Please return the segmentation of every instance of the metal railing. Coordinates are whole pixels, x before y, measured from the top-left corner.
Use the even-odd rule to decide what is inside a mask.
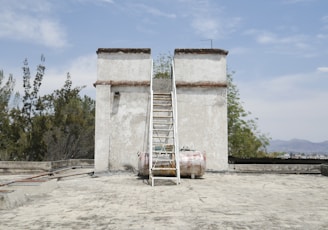
[[[148,155],[149,161],[149,178],[152,174],[153,160],[152,161],[153,143],[153,105],[153,59],[151,62],[150,83],[150,106],[149,123],[149,151]]]
[[[177,131],[178,129],[178,117],[177,100],[176,85],[174,67],[174,60],[172,60],[171,68],[172,82],[172,103],[173,111],[174,137],[174,150],[176,162],[176,172],[178,179],[178,183],[180,183],[180,158],[178,133]]]

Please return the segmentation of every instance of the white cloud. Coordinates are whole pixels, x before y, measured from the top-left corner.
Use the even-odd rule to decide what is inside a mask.
[[[236,17],[230,16],[225,14],[224,10],[217,5],[212,2],[207,0],[199,1],[192,0],[186,1],[180,0],[184,6],[184,11],[180,15],[190,20],[190,25],[201,38],[213,39],[217,39],[225,37],[236,30],[240,23],[242,19],[240,17]]]
[[[328,73],[328,67],[318,67],[317,70],[319,72],[321,72]]]
[[[98,0],[101,2],[108,3],[112,3],[110,4],[114,3],[114,0]]]
[[[263,44],[285,44],[287,45],[292,44],[300,48],[306,48],[307,46],[305,43],[306,39],[307,40],[306,36],[302,35],[281,36],[278,36],[278,35],[271,32],[265,31],[261,32],[259,32],[256,37],[257,42]]]
[[[114,4],[116,2],[113,0],[73,0],[80,3],[84,3],[100,5],[110,4]]]
[[[62,26],[57,21],[50,18],[41,14],[44,13],[48,13],[50,5],[46,4],[38,4],[32,5],[33,0],[29,6],[25,4],[19,5],[14,1],[1,9],[0,10],[0,38],[7,38],[15,40],[26,41],[32,43],[38,43],[48,47],[55,48],[61,48],[67,45],[66,35],[64,30]],[[34,12],[38,12],[37,14]]]
[[[328,15],[326,15],[321,18],[321,19],[323,22],[324,23],[328,23]]]
[[[211,18],[209,18],[197,17],[193,19],[191,23],[192,27],[196,30],[196,34],[197,33],[204,37],[209,38],[216,38],[219,36],[221,28],[218,21]]]
[[[229,56],[239,55],[246,54],[251,52],[251,49],[250,48],[242,47],[234,47],[230,49],[229,50]]]
[[[82,90],[82,94],[85,94],[91,97],[95,98],[95,89],[92,84],[95,83],[97,79],[97,58],[96,54],[89,54],[82,56],[78,57],[70,61],[67,66],[62,66],[60,69],[56,68],[52,68],[46,69],[46,71],[41,88],[41,94],[47,94],[53,92],[53,90],[60,89],[64,85],[66,78],[68,72],[69,72],[72,80],[73,86],[87,86]]]
[[[133,10],[136,11],[149,14],[153,16],[159,17],[163,17],[173,19],[177,18],[176,17],[176,15],[172,13],[168,13],[161,10],[157,8],[149,6],[149,5],[138,3],[140,4],[134,3],[130,4],[128,4],[128,7]]]
[[[283,3],[287,4],[291,4],[306,3],[310,3],[315,1],[317,0],[283,0]]]
[[[286,55],[297,55],[298,57],[311,58],[316,57],[321,54],[316,48],[318,44],[315,42],[319,39],[318,35],[310,36],[312,35],[296,34],[279,34],[269,31],[263,30],[249,29],[242,34],[253,37],[255,42],[259,43],[258,44],[266,46],[266,52],[271,53]]]
[[[259,128],[265,133],[270,133],[272,138],[290,139],[295,138],[307,139],[314,141],[325,141],[321,138],[325,137],[328,141],[327,131],[328,127],[326,120],[328,116],[328,107],[324,106],[328,97],[328,92],[324,86],[328,84],[328,79],[321,74],[313,73],[278,76],[271,79],[252,81],[242,81],[236,83],[240,91],[242,100],[247,111],[251,111],[254,116],[259,118]]]

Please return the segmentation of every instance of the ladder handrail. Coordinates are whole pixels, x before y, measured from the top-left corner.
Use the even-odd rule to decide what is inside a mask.
[[[180,158],[178,133],[178,116],[177,103],[176,84],[175,77],[174,64],[174,60],[172,60],[171,68],[172,82],[172,100],[174,127],[174,148],[176,163],[176,169],[177,169],[176,173],[178,178],[178,182],[180,183]]]
[[[148,155],[149,163],[149,175],[151,175],[152,171],[153,163],[152,165],[152,160],[153,138],[152,139],[153,131],[153,60],[151,60],[151,64],[150,81],[150,106],[149,123],[149,151]]]

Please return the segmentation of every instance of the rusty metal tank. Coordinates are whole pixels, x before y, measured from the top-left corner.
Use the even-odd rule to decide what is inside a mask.
[[[192,177],[190,178],[200,177],[204,175],[206,168],[206,153],[201,151],[187,150],[183,150],[185,151],[180,151],[180,176],[183,177]],[[139,176],[148,176],[149,174],[149,154],[147,153],[140,153],[139,151],[138,156],[138,162]],[[176,173],[174,171],[170,171],[166,170],[161,171],[159,170],[156,175],[161,176],[172,176]],[[167,166],[162,166],[165,167]]]

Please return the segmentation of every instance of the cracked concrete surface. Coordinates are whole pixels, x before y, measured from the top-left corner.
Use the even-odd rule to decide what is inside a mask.
[[[148,186],[146,181],[130,173],[114,173],[94,178],[86,175],[64,178],[57,182],[57,187],[52,192],[31,196],[28,202],[20,207],[0,211],[0,229],[328,229],[328,178],[320,175],[308,175],[213,173],[206,173],[202,179],[183,179],[179,186],[170,181],[156,181],[155,187]]]

